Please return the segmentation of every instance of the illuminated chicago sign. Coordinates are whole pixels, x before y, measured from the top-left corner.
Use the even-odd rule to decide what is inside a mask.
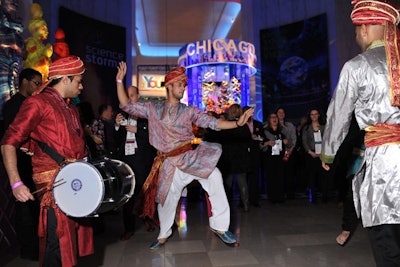
[[[252,69],[253,74],[255,73],[256,59],[254,44],[244,41],[229,39],[209,39],[207,40],[202,40],[187,44],[180,49],[178,61],[178,65],[189,68],[199,64],[222,63],[230,63],[246,65]]]

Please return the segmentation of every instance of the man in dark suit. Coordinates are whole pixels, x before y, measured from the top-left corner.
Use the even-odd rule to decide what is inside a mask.
[[[126,134],[124,145],[121,149],[124,153],[122,159],[131,167],[135,174],[135,190],[134,194],[130,199],[123,207],[123,221],[125,230],[120,239],[123,240],[127,240],[134,234],[136,221],[136,217],[132,212],[135,201],[150,171],[156,152],[155,148],[151,146],[149,142],[148,123],[147,119],[138,118],[125,114],[119,113],[116,118],[116,127],[123,126]],[[140,97],[138,88],[134,86],[129,86],[126,90],[129,99],[133,102],[138,102]],[[147,231],[153,231],[154,227],[149,221],[145,221]]]
[[[259,200],[259,176],[261,164],[261,156],[260,143],[264,138],[263,125],[260,121],[254,120],[251,116],[247,122],[247,126],[248,126],[252,135],[252,140],[249,145],[250,152],[250,156],[251,160],[250,159],[251,170],[247,174],[247,178],[249,186],[249,200],[250,204],[256,207],[260,207]],[[247,110],[251,107],[247,106],[243,108],[243,112]]]
[[[38,260],[38,249],[39,243],[37,233],[39,214],[39,202],[35,199],[34,201],[20,202],[19,201],[15,202],[15,222],[17,238],[20,245],[20,256],[24,259]],[[19,91],[9,100],[5,103],[3,108],[4,124],[4,129],[7,129],[14,119],[25,99],[31,96],[34,91],[42,84],[42,77],[41,73],[33,69],[27,68],[22,70],[19,76]],[[32,179],[32,170],[31,157],[19,150],[17,153],[18,170],[22,180],[25,185],[28,186],[31,192],[35,191],[35,186]]]

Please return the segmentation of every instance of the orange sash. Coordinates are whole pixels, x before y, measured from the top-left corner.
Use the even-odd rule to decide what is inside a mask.
[[[156,208],[155,203],[155,199],[157,194],[159,174],[162,164],[167,157],[172,157],[177,156],[186,152],[193,149],[193,141],[185,143],[181,146],[167,153],[163,153],[158,151],[150,172],[135,203],[134,212],[143,218],[147,218],[154,219],[155,210]]]
[[[370,126],[364,129],[366,133],[365,138],[365,145],[367,148],[375,146],[387,145],[396,144],[400,144],[400,125],[396,124],[378,123],[378,124]]]

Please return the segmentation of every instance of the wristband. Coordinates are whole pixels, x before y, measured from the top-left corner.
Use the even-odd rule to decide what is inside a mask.
[[[119,79],[116,79],[116,82],[119,83],[123,83],[123,81]]]
[[[16,189],[18,187],[20,187],[18,186],[25,184],[21,181],[19,181],[15,183],[11,186],[12,190]]]
[[[236,126],[239,127],[240,127],[237,120],[234,122],[236,122]]]

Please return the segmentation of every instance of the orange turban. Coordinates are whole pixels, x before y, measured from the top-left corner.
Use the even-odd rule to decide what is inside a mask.
[[[184,81],[182,82],[187,82],[188,79],[185,73],[186,72],[186,68],[184,67],[178,67],[171,70],[171,71],[166,74],[164,83],[166,88],[166,86],[175,82]]]
[[[385,33],[384,40],[387,59],[388,71],[389,75],[390,91],[389,89],[391,105],[394,106],[400,107],[400,57],[399,52],[400,42],[399,38],[400,34],[397,26],[400,21],[400,14],[398,9],[390,1],[384,0],[380,1],[376,0],[353,0],[352,3],[354,5],[351,17],[353,24],[357,26],[364,25],[385,25]]]
[[[69,57],[60,58],[54,61],[50,64],[49,69],[48,81],[38,88],[34,93],[34,95],[39,94],[52,80],[60,78],[64,76],[73,76],[82,74],[86,71],[85,70],[83,62],[79,57],[75,56],[67,56]]]

